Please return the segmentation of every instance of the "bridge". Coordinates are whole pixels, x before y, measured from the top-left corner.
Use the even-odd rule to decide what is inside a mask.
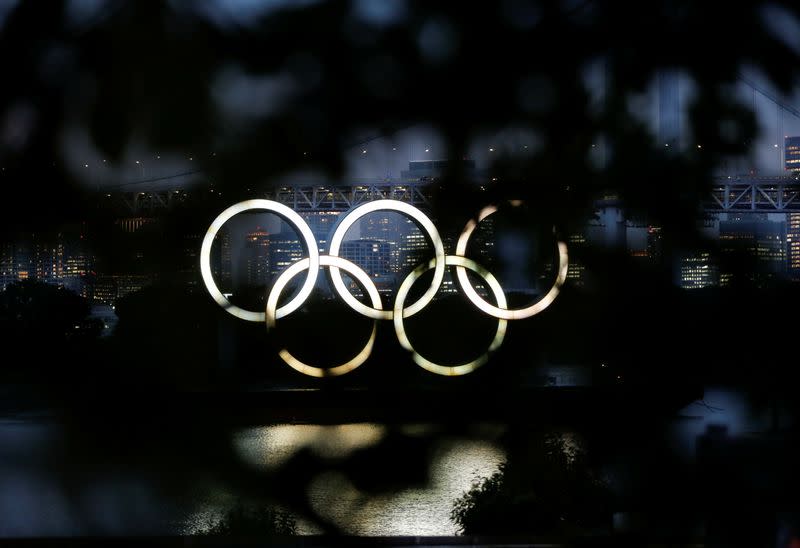
[[[301,182],[297,184],[280,186],[267,190],[253,192],[252,197],[275,200],[297,211],[346,211],[362,203],[379,199],[389,199],[400,200],[422,208],[430,207],[431,182],[426,181],[386,180],[359,180],[342,184],[311,183]],[[742,176],[715,178],[710,185],[708,194],[702,205],[704,212],[800,212],[800,181],[794,176]],[[216,196],[213,188],[194,187],[182,190],[165,189],[144,191],[127,191],[107,193],[104,197],[126,214],[135,215],[152,215],[176,205],[188,203],[199,195]],[[597,205],[603,206],[602,199]]]
[[[419,207],[430,207],[429,195],[426,191],[430,185],[428,182],[383,180],[366,183],[353,183],[345,185],[328,186],[324,185],[305,185],[285,186],[266,193],[266,197],[286,205],[297,211],[346,211],[363,203],[380,199],[390,199],[403,201]]]
[[[250,197],[274,200],[288,206],[296,211],[346,211],[362,203],[380,199],[391,199],[403,201],[422,208],[430,207],[430,181],[389,180],[369,180],[355,180],[342,184],[300,182],[292,185],[284,185],[261,191],[254,191]],[[102,198],[125,214],[137,216],[146,215],[153,215],[181,204],[188,204],[200,198],[220,197],[220,193],[212,188],[196,186],[187,189],[175,190],[167,188],[148,190],[125,190],[108,192]]]
[[[709,199],[704,202],[704,209],[708,212],[771,212],[775,213],[800,211],[800,180],[793,176],[754,177],[728,177],[715,179],[711,189]]]

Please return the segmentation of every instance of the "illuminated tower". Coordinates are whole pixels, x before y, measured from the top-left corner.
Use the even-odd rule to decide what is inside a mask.
[[[14,248],[13,244],[7,243],[2,243],[0,246],[0,291],[5,290],[6,286],[17,280],[17,275],[14,258]]]
[[[789,278],[796,281],[800,281],[800,213],[787,213],[787,220],[786,243],[787,269]]]
[[[278,275],[291,265],[305,257],[306,253],[296,234],[291,231],[283,231],[272,236],[269,241],[269,269],[270,277],[274,277]]]
[[[759,286],[770,280],[784,277],[787,272],[787,231],[786,222],[759,218],[754,215],[747,215],[720,222],[720,244],[721,252],[732,260],[732,261],[749,280]],[[726,285],[731,281],[743,281],[732,279],[730,272],[720,272],[721,284]]]
[[[362,240],[343,241],[340,253],[341,256],[360,266],[371,278],[384,277],[390,275],[390,245],[386,242],[362,239]]]
[[[258,227],[256,230],[247,234],[245,247],[246,263],[247,286],[266,286],[270,278],[270,234]]]
[[[800,136],[785,137],[785,169],[788,171],[800,171]]]

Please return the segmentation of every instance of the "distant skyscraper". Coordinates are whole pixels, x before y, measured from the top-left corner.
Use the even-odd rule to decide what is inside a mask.
[[[36,235],[34,244],[31,271],[32,277],[45,283],[56,284],[60,284],[62,279],[63,269],[63,245],[59,238],[55,239],[51,239]]]
[[[135,293],[150,285],[153,281],[151,277],[146,275],[124,274],[114,275],[113,278],[116,285],[116,298],[118,299],[130,294]]]
[[[269,272],[271,278],[278,275],[291,265],[305,257],[306,253],[295,232],[291,231],[283,231],[270,237],[269,244]]]
[[[787,272],[787,237],[786,222],[769,220],[765,218],[753,218],[754,214],[720,222],[719,233],[721,252],[743,273],[758,285],[773,279],[785,277]],[[726,285],[732,280],[730,271],[720,272],[722,286]]]
[[[680,277],[679,284],[681,288],[688,289],[700,289],[719,285],[719,273],[717,268],[708,252],[700,252],[689,256],[683,257],[680,263]]]
[[[254,231],[247,234],[245,248],[244,250],[246,259],[246,280],[248,286],[266,286],[270,279],[270,234],[259,228]]]
[[[800,170],[800,136],[785,137],[785,169],[788,171],[796,171]]]
[[[391,275],[390,264],[390,247],[389,243],[375,240],[363,240],[352,240],[343,242],[341,248],[340,255],[361,267],[371,278]]]
[[[647,248],[646,252],[648,260],[653,264],[659,265],[663,263],[663,239],[661,227],[655,226],[649,226],[647,229]]]
[[[368,215],[363,218],[360,223],[360,235],[361,239],[383,242],[389,245],[389,272],[394,273],[400,272],[400,246],[401,234],[406,224],[406,218],[396,212],[388,211],[379,211]]]
[[[341,214],[339,211],[318,211],[314,212],[301,214],[313,233],[318,242],[318,247],[320,252],[326,252],[328,244],[328,239]],[[285,230],[292,230],[287,225]]]
[[[10,243],[0,243],[0,291],[4,290],[9,285],[17,280],[17,270],[15,267],[14,256],[14,245]]]
[[[433,252],[428,242],[426,237],[418,227],[410,220],[406,220],[405,224],[401,226],[401,236],[399,244],[399,271],[404,272],[410,271],[420,264],[427,256],[433,257]]]
[[[570,253],[568,267],[567,278],[571,284],[581,287],[585,286],[586,278],[585,266],[575,257],[574,250],[584,248],[586,244],[586,237],[583,231],[575,231],[569,235],[568,242]]]
[[[220,265],[219,269],[220,283],[227,287],[230,287],[232,282],[232,255],[231,236],[229,231],[225,231],[220,240]]]
[[[113,276],[97,276],[94,281],[94,289],[92,297],[93,304],[113,305],[117,298],[117,282]]]
[[[800,281],[800,213],[787,213],[787,230],[786,239],[787,267],[789,278],[796,281]]]
[[[63,250],[62,265],[62,271],[60,283],[66,288],[86,298],[91,299],[93,290],[94,272],[94,256],[89,248],[84,225],[72,227],[68,230],[59,234],[59,240]]]

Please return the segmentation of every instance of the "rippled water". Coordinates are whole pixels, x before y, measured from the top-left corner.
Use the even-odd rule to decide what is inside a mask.
[[[487,436],[483,440],[450,438],[441,441],[435,450],[430,465],[431,484],[423,488],[406,489],[389,495],[374,496],[361,492],[341,473],[331,472],[322,474],[313,481],[307,495],[315,511],[339,526],[347,533],[357,535],[453,535],[458,531],[449,518],[454,500],[463,494],[477,478],[489,476],[497,470],[505,455],[496,443],[491,441],[499,432],[498,428],[485,429]],[[385,426],[366,423],[331,426],[307,425],[283,425],[245,429],[237,433],[234,440],[235,447],[244,460],[256,466],[273,467],[282,463],[298,450],[306,447],[323,457],[334,458],[344,456],[351,451],[377,443],[385,434]],[[225,503],[207,505],[188,521],[187,533],[198,525],[212,521],[225,510]],[[298,519],[298,534],[312,534],[321,532],[310,523]],[[408,426],[405,433],[413,435],[414,431],[422,431],[426,426]]]
[[[179,533],[192,534],[207,528],[236,503],[237,497],[221,488],[192,498],[177,506],[163,497],[153,480],[133,473],[121,475],[112,469],[95,469],[90,462],[77,477],[70,480],[51,458],[64,443],[64,433],[57,425],[37,418],[0,418],[0,537],[31,536],[35,537],[89,535],[141,535]],[[492,475],[504,458],[504,453],[494,441],[502,432],[500,427],[483,425],[471,438],[444,438],[437,444],[429,464],[431,483],[423,488],[413,488],[379,496],[363,494],[342,474],[331,472],[321,474],[312,481],[307,496],[313,508],[348,533],[356,535],[451,535],[457,532],[449,517],[455,499],[462,495],[477,478]],[[380,424],[364,423],[333,426],[305,425],[279,425],[242,429],[233,434],[232,443],[241,459],[252,466],[269,468],[279,466],[301,449],[307,449],[325,458],[335,459],[379,442],[388,431]],[[410,425],[402,428],[406,435],[424,434],[434,426]],[[320,533],[311,523],[298,518],[298,534]]]

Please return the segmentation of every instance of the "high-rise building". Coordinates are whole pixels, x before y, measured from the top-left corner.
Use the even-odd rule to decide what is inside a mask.
[[[18,279],[21,280],[34,278],[35,274],[33,266],[33,245],[30,240],[22,239],[15,244],[15,265]]]
[[[0,243],[0,291],[4,291],[6,287],[17,280],[17,272],[15,265],[14,245],[11,243]]]
[[[216,237],[219,242],[219,252],[217,260],[214,265],[213,271],[215,278],[220,286],[229,290],[232,284],[232,254],[231,235],[229,230],[221,230]]]
[[[113,305],[117,298],[117,282],[113,276],[97,276],[94,281],[94,289],[92,297],[92,303],[104,305]]]
[[[308,225],[318,242],[318,247],[320,252],[326,252],[328,245],[328,239],[342,212],[334,211],[315,211],[317,212],[303,213],[302,216]],[[290,230],[287,224],[285,230]]]
[[[570,280],[570,283],[579,287],[583,287],[586,282],[586,273],[585,266],[575,257],[574,250],[582,248],[586,245],[586,239],[585,234],[581,231],[577,231],[570,234],[568,238],[568,244],[570,252],[567,275],[567,279]]]
[[[380,242],[383,242],[389,245],[389,271],[394,274],[401,271],[400,249],[401,231],[406,224],[407,219],[399,213],[390,211],[379,211],[368,215],[361,219],[360,224],[360,236],[362,239]]]
[[[151,284],[153,281],[151,277],[146,275],[122,274],[112,276],[116,285],[116,298],[118,299],[139,291]]]
[[[87,240],[84,225],[79,225],[58,235],[63,249],[61,284],[66,288],[88,299],[92,298],[94,275],[94,256],[91,252]]]
[[[399,245],[399,272],[406,272],[416,268],[426,257],[432,257],[433,253],[425,235],[409,218],[401,227],[401,233]]]
[[[800,281],[800,213],[787,213],[787,219],[786,242],[787,266],[787,272],[789,278],[796,281]]]
[[[33,248],[33,259],[31,267],[31,271],[32,277],[45,283],[56,284],[60,284],[63,272],[63,244],[57,239],[54,241],[40,237],[35,240]]]
[[[732,219],[720,221],[719,229],[720,247],[722,253],[732,267],[745,275],[753,282],[760,285],[773,279],[786,277],[787,272],[787,233],[785,221],[768,220],[764,215],[758,217],[754,215],[747,216],[743,215]],[[727,285],[732,279],[736,272],[727,270],[720,273],[722,285]]]
[[[199,257],[200,249],[204,234],[199,231],[186,232],[182,235],[180,261],[178,265],[178,272],[179,280],[188,288],[193,289],[202,285],[200,280]]]
[[[341,248],[340,255],[361,267],[371,278],[374,278],[391,274],[390,265],[390,247],[388,243],[379,241],[361,239],[363,240],[352,240],[343,242]]]
[[[785,165],[785,169],[788,171],[796,171],[800,170],[800,136],[787,137],[785,139],[784,159]]]
[[[246,280],[248,286],[266,286],[270,279],[270,234],[261,228],[257,228],[256,230],[247,234],[245,248],[244,250],[246,259]]]
[[[277,276],[290,266],[299,260],[303,259],[306,255],[302,245],[293,231],[283,231],[270,237],[269,248],[269,269],[270,277]]]
[[[700,289],[719,285],[720,278],[718,269],[709,252],[702,251],[682,258],[680,264],[679,277],[679,286],[684,289]]]
[[[653,264],[659,265],[663,263],[663,236],[661,227],[655,226],[648,226],[647,231],[647,245],[646,254],[649,261]]]

